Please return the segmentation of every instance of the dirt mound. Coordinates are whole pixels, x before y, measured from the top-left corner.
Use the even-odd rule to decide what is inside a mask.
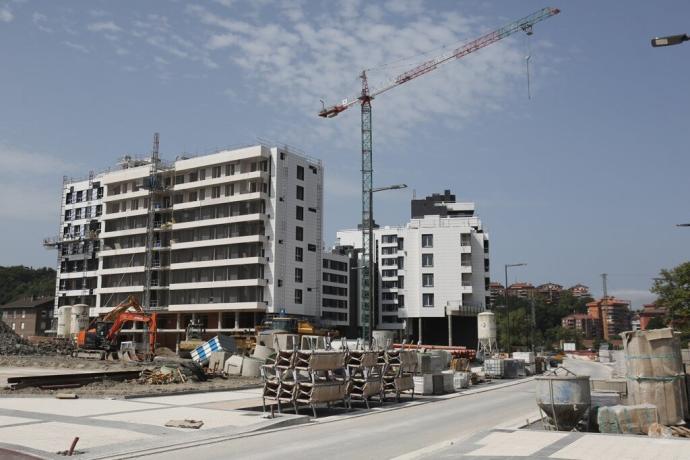
[[[39,353],[38,348],[32,345],[27,341],[23,339],[12,330],[7,324],[0,320],[0,355],[27,355]]]

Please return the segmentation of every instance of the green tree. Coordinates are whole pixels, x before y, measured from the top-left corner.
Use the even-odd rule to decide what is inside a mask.
[[[668,311],[668,320],[673,328],[682,332],[687,336],[690,332],[690,262],[685,262],[670,270],[665,269],[661,270],[659,278],[656,278],[652,287],[651,292],[657,295],[656,304],[661,307],[665,307]]]
[[[56,271],[50,268],[43,268],[35,269],[30,267],[18,266],[0,267],[0,304],[4,304],[21,297],[30,296],[50,296],[54,295],[55,289],[55,283]]]
[[[667,325],[664,319],[660,317],[653,317],[649,322],[646,328],[647,330],[656,329],[666,328],[668,326]]]

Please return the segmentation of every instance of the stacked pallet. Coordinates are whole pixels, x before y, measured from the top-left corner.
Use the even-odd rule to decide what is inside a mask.
[[[349,383],[348,390],[350,405],[353,400],[358,401],[364,401],[367,408],[370,408],[369,401],[373,396],[378,396],[381,403],[383,402],[382,366],[378,364],[379,351],[371,351],[355,350],[348,353],[347,362],[347,370],[350,378]]]

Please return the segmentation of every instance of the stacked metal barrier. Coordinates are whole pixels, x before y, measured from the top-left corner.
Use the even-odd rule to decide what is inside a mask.
[[[370,408],[369,401],[373,396],[378,396],[382,404],[384,399],[382,377],[384,366],[378,364],[379,351],[371,351],[355,350],[348,353],[347,362],[347,369],[349,376],[349,381],[348,390],[350,406],[353,400],[358,401],[364,401],[367,408]]]
[[[262,375],[264,379],[264,387],[262,395],[262,404],[265,412],[267,399],[276,401],[280,413],[282,409],[281,403],[291,404],[297,414],[299,405],[310,405],[315,418],[316,414],[315,405],[325,403],[329,405],[333,402],[340,401],[347,407],[348,399],[347,389],[349,380],[345,364],[346,352],[301,350],[288,351],[282,350],[277,354],[275,363],[262,366]]]
[[[384,396],[391,394],[395,396],[396,401],[400,401],[400,395],[404,392],[411,391],[411,397],[414,398],[414,383],[413,376],[416,370],[417,364],[417,357],[415,351],[399,350],[388,350],[383,353],[383,358],[385,365],[382,377]]]

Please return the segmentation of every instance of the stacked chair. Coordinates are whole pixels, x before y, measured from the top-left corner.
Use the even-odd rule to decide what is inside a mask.
[[[384,396],[391,395],[395,396],[396,401],[400,402],[400,395],[404,392],[411,391],[411,397],[414,398],[414,382],[413,378],[417,365],[417,359],[415,351],[401,350],[386,350],[379,358],[379,362],[383,361],[385,364],[383,374],[383,390]]]

